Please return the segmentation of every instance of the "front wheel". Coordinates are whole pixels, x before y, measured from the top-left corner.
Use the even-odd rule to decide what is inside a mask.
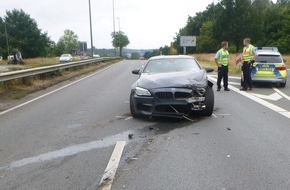
[[[136,111],[135,108],[135,107],[133,99],[133,95],[131,95],[130,98],[130,110],[132,117],[136,118],[140,117],[139,116]]]
[[[209,87],[208,87],[205,93],[205,102],[204,102],[206,107],[205,110],[202,111],[202,115],[205,116],[211,116],[213,112],[214,108],[214,95],[213,88]]]

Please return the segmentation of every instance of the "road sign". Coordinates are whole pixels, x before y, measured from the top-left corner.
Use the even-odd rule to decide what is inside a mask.
[[[181,36],[180,41],[180,46],[185,47],[195,47],[196,45],[196,36]]]

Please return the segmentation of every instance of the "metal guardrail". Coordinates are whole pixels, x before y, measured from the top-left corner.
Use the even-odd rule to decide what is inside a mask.
[[[70,68],[81,66],[89,64],[98,63],[98,62],[114,60],[119,59],[118,57],[113,57],[115,58],[102,58],[85,60],[68,63],[63,63],[55,65],[49,66],[40,67],[22,70],[10,72],[2,73],[0,73],[0,82],[8,81],[10,80],[17,79],[25,77],[33,76],[50,72]]]

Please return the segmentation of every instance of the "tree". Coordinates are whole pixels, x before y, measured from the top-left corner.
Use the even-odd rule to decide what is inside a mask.
[[[148,59],[154,56],[156,56],[160,55],[159,49],[158,51],[157,49],[155,50],[145,52],[144,57],[146,59]]]
[[[198,40],[197,47],[197,52],[207,53],[211,53],[215,52],[218,47],[218,43],[216,39],[215,39],[213,35],[214,29],[214,25],[213,21],[207,21],[205,22],[204,22],[200,30],[200,35],[197,40]]]
[[[195,16],[189,16],[185,27],[181,28],[174,39],[174,46],[180,54],[183,51],[179,44],[180,44],[180,36],[197,36],[197,52],[201,53],[212,52],[218,47],[221,41],[229,41],[232,52],[240,52],[243,45],[243,40],[246,36],[252,39],[252,43],[256,46],[277,46],[281,53],[290,53],[290,5],[290,0],[279,0],[275,3],[271,0],[220,0],[215,4],[209,4],[205,11],[196,13]],[[188,48],[186,52],[191,53],[195,52],[195,48]]]
[[[179,33],[177,33],[175,38],[174,39],[174,47],[178,52],[180,55],[183,51],[183,49],[184,48],[180,47],[180,36],[197,36],[201,35],[201,31],[200,30],[202,27],[203,23],[209,20],[213,20],[214,21],[220,11],[220,7],[214,5],[216,4],[212,3],[208,5],[205,11],[196,13],[196,15],[194,16],[188,16],[187,23],[185,27],[179,30]],[[194,53],[196,50],[196,48],[194,47],[188,47],[187,50],[188,53]]]
[[[121,31],[118,32],[114,33],[116,34],[112,33],[112,39],[113,37],[112,43],[113,47],[118,48],[119,48],[119,54],[122,58],[122,52],[123,48],[127,46],[130,42],[127,36]]]
[[[4,23],[2,18],[0,16],[0,44],[3,44],[0,47],[0,56],[6,57],[7,56],[6,49],[7,51],[6,39],[5,32],[5,28]],[[5,47],[4,45],[5,43]]]
[[[216,30],[215,31],[215,37],[219,42],[224,40],[229,41],[235,45],[237,53],[239,52],[242,45],[243,38],[248,37],[257,40],[262,37],[261,31],[257,28],[259,21],[255,18],[258,16],[254,13],[257,11],[252,5],[252,0],[222,0],[218,5],[222,10],[219,15],[216,19],[215,26]]]
[[[175,43],[171,43],[169,49],[169,54],[172,55],[177,55],[178,53],[179,52],[175,49],[174,44]]]
[[[134,52],[131,54],[131,58],[129,59],[136,60],[140,59],[140,57],[141,57],[139,52]]]
[[[0,27],[1,32],[0,35],[0,40],[1,44],[7,44],[3,42],[3,28],[6,26],[10,50],[16,49],[20,50],[24,58],[42,57],[47,56],[50,45],[52,42],[45,31],[44,34],[38,27],[37,22],[22,10],[17,10],[15,9],[11,11],[6,11],[6,15],[2,21],[0,21],[1,26]]]
[[[66,31],[65,29],[63,36],[62,35],[57,43],[56,48],[56,53],[59,55],[65,53],[70,53],[74,50],[79,49],[79,43],[78,36],[72,31],[67,29]]]

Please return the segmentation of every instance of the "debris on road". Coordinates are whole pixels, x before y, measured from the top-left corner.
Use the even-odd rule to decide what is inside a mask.
[[[149,125],[149,130],[154,130],[154,127],[150,126]]]
[[[128,163],[129,162],[134,160],[138,160],[138,158],[136,157],[127,157],[125,161]]]
[[[134,134],[128,134],[128,138],[131,139],[133,139]]]

